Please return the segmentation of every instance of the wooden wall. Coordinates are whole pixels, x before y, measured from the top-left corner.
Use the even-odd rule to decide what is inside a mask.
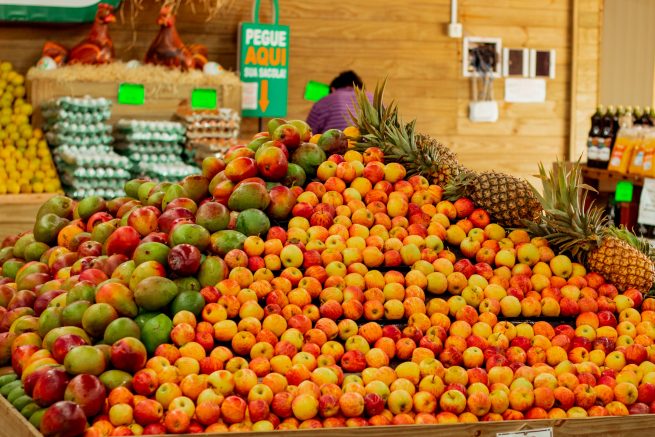
[[[601,56],[600,103],[607,105],[639,105],[643,107],[653,105],[655,61],[655,28],[651,25],[655,19],[655,3],[651,0],[605,0],[605,14],[603,26],[603,40],[601,46]]]
[[[526,176],[535,173],[537,161],[549,162],[568,155],[571,137],[570,114],[578,102],[576,89],[572,89],[573,11],[579,2],[590,10],[583,23],[591,30],[599,31],[601,0],[460,0],[460,17],[465,35],[501,37],[505,47],[525,47],[557,50],[556,78],[547,82],[547,102],[538,104],[500,103],[500,120],[494,124],[473,123],[468,120],[469,82],[461,76],[462,40],[447,37],[445,27],[450,15],[450,2],[446,0],[280,0],[282,22],[291,26],[289,118],[305,118],[311,105],[302,98],[305,84],[310,79],[328,82],[341,70],[355,69],[371,89],[378,80],[388,77],[388,98],[397,99],[404,119],[417,118],[419,129],[437,137],[456,150],[464,164],[475,169],[496,169]],[[178,28],[185,42],[207,44],[211,58],[232,69],[236,61],[236,33],[238,22],[250,19],[250,1],[236,0],[229,9],[210,22],[206,22],[202,14],[194,14],[189,7],[183,7],[178,18]],[[37,59],[42,42],[49,37],[70,46],[84,35],[88,26],[52,27],[0,26],[1,56],[9,59],[24,70]],[[136,38],[129,22],[113,26],[112,33],[119,55],[124,59],[141,58],[157,29],[153,22],[159,5],[152,0],[144,0],[145,8],[138,17]],[[495,98],[503,99],[503,80],[496,80]],[[582,103],[592,100],[591,109],[596,103],[595,95],[588,94],[590,87],[583,87],[586,93]],[[593,78],[591,61],[584,64],[585,80]],[[591,46],[590,57],[597,57],[598,49]],[[253,131],[256,125],[248,123],[245,130]],[[578,122],[587,126],[589,120],[582,118]]]
[[[582,156],[586,161],[586,142],[590,125],[590,117],[599,101],[600,63],[600,52],[602,31],[600,24],[603,20],[604,11],[603,10],[604,0],[574,0],[573,20],[571,82],[569,86],[571,94],[570,111],[571,116],[570,121],[569,151],[568,158],[573,161],[577,160]]]

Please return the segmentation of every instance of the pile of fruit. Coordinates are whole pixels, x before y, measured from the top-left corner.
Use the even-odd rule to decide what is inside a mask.
[[[14,71],[12,65],[8,62],[0,62],[0,194],[37,193],[54,193],[60,191],[60,183],[45,139],[41,130],[32,128],[30,118],[32,111],[32,106],[24,100],[26,92],[24,84],[24,76]]]
[[[126,196],[107,201],[91,196],[77,203],[63,196],[49,200],[40,210],[34,230],[6,241],[0,252],[0,365],[11,365],[0,378],[0,393],[46,436],[91,436],[274,430],[375,425],[424,424],[641,414],[655,410],[655,299],[643,296],[652,286],[653,268],[649,250],[627,230],[608,228],[602,217],[584,205],[576,179],[579,169],[543,174],[544,195],[525,192],[525,182],[504,174],[494,187],[505,194],[495,198],[482,191],[491,176],[468,171],[429,138],[414,136],[413,124],[403,125],[392,104],[383,108],[378,92],[373,103],[362,101],[356,127],[312,137],[304,122],[275,120],[247,146],[234,146],[223,159],[205,158],[202,173],[172,184],[135,179],[125,185]],[[407,159],[401,149],[424,158],[413,166],[398,163]],[[509,204],[539,204],[536,211],[509,210]],[[529,230],[506,228],[525,218]],[[590,271],[578,260],[594,264],[604,275]],[[557,232],[565,224],[572,232]]]

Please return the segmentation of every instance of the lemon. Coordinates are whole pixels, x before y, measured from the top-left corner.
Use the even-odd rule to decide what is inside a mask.
[[[18,194],[20,191],[20,187],[17,182],[9,180],[6,184],[7,188],[7,192],[11,194]]]
[[[58,187],[58,184],[54,182],[56,181],[50,180],[49,180],[45,182],[44,185],[45,192],[49,193],[53,193],[57,191]]]
[[[45,191],[45,187],[43,183],[41,182],[34,182],[32,186],[34,194],[35,193],[42,193]]]
[[[7,193],[7,187],[4,183],[0,183],[0,195],[8,194]]]
[[[21,106],[21,110],[22,114],[28,116],[32,115],[33,111],[33,109],[32,105],[28,104],[26,104]]]
[[[13,92],[13,95],[18,98],[22,97],[25,95],[26,91],[25,87],[21,85],[16,87]]]
[[[24,183],[20,185],[20,192],[24,194],[28,194],[32,193],[32,186],[28,183]]]
[[[37,156],[41,158],[45,158],[45,157],[49,156],[49,151],[46,149],[39,148],[37,151]]]
[[[17,169],[23,171],[27,169],[29,165],[29,163],[26,159],[20,158],[16,166]]]

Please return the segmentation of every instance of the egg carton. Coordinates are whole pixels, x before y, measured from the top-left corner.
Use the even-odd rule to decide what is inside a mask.
[[[179,160],[178,162],[165,164],[147,163],[142,163],[137,166],[138,175],[148,177],[157,182],[166,181],[178,181],[183,179],[184,177],[198,173],[198,167],[187,164]]]
[[[110,188],[91,188],[85,189],[73,187],[65,187],[64,190],[67,196],[76,199],[81,199],[90,196],[97,196],[105,198],[113,198],[117,197],[124,196],[124,191],[122,187],[118,189]]]
[[[185,133],[185,126],[179,122],[165,121],[153,121],[126,119],[121,119],[116,124],[116,131],[123,134],[138,133],[163,133],[176,134],[182,137]]]
[[[67,144],[77,146],[88,146],[100,144],[111,144],[113,141],[113,136],[106,134],[97,134],[77,135],[53,132],[53,131],[46,132],[46,141],[52,146],[57,146]]]
[[[114,144],[115,149],[120,152],[128,155],[136,153],[143,154],[157,154],[161,153],[170,154],[180,154],[183,147],[181,144],[156,142],[150,143],[142,142],[144,143],[133,143],[119,142]]]
[[[106,110],[94,112],[73,112],[60,109],[55,109],[53,110],[42,110],[42,114],[47,124],[53,124],[59,121],[66,121],[72,123],[93,123],[106,122],[111,116],[111,110]]]
[[[64,96],[44,102],[41,107],[46,111],[55,111],[62,110],[70,112],[87,113],[100,112],[110,110],[112,105],[112,101],[103,97],[97,98],[93,98],[89,96],[79,97],[74,97]]]
[[[185,138],[184,134],[161,132],[135,132],[125,133],[117,132],[115,136],[118,141],[135,143],[154,142],[159,142],[174,143],[183,142]]]
[[[61,135],[80,136],[95,135],[93,136],[104,135],[110,135],[112,132],[112,126],[107,124],[96,122],[98,123],[73,123],[66,121],[59,121],[49,126],[45,127],[45,129],[54,134]]]

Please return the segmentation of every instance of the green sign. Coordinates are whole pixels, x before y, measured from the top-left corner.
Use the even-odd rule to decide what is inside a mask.
[[[145,90],[143,84],[121,83],[119,86],[117,100],[119,104],[128,105],[143,105],[145,101]]]
[[[306,85],[304,99],[310,101],[315,102],[320,100],[326,96],[330,93],[330,89],[329,85],[315,81],[310,80]]]
[[[191,106],[193,110],[199,109],[212,110],[217,108],[217,94],[216,89],[208,88],[197,88],[192,91],[191,102]]]
[[[241,23],[239,35],[239,68],[240,76],[243,86],[242,113],[244,117],[284,117],[287,113],[288,76],[289,44],[289,26],[278,25],[278,0],[272,0],[274,11],[274,24],[267,24],[259,23],[259,12],[260,0],[255,0],[253,10],[253,23]]]
[[[107,3],[117,9],[120,4],[120,0],[53,0],[49,1],[39,0],[0,0],[0,21],[46,22],[54,22],[77,23],[92,22],[96,14],[98,3]]]
[[[616,187],[615,196],[615,200],[617,203],[626,202],[631,202],[633,198],[633,183],[630,181],[618,181]]]

